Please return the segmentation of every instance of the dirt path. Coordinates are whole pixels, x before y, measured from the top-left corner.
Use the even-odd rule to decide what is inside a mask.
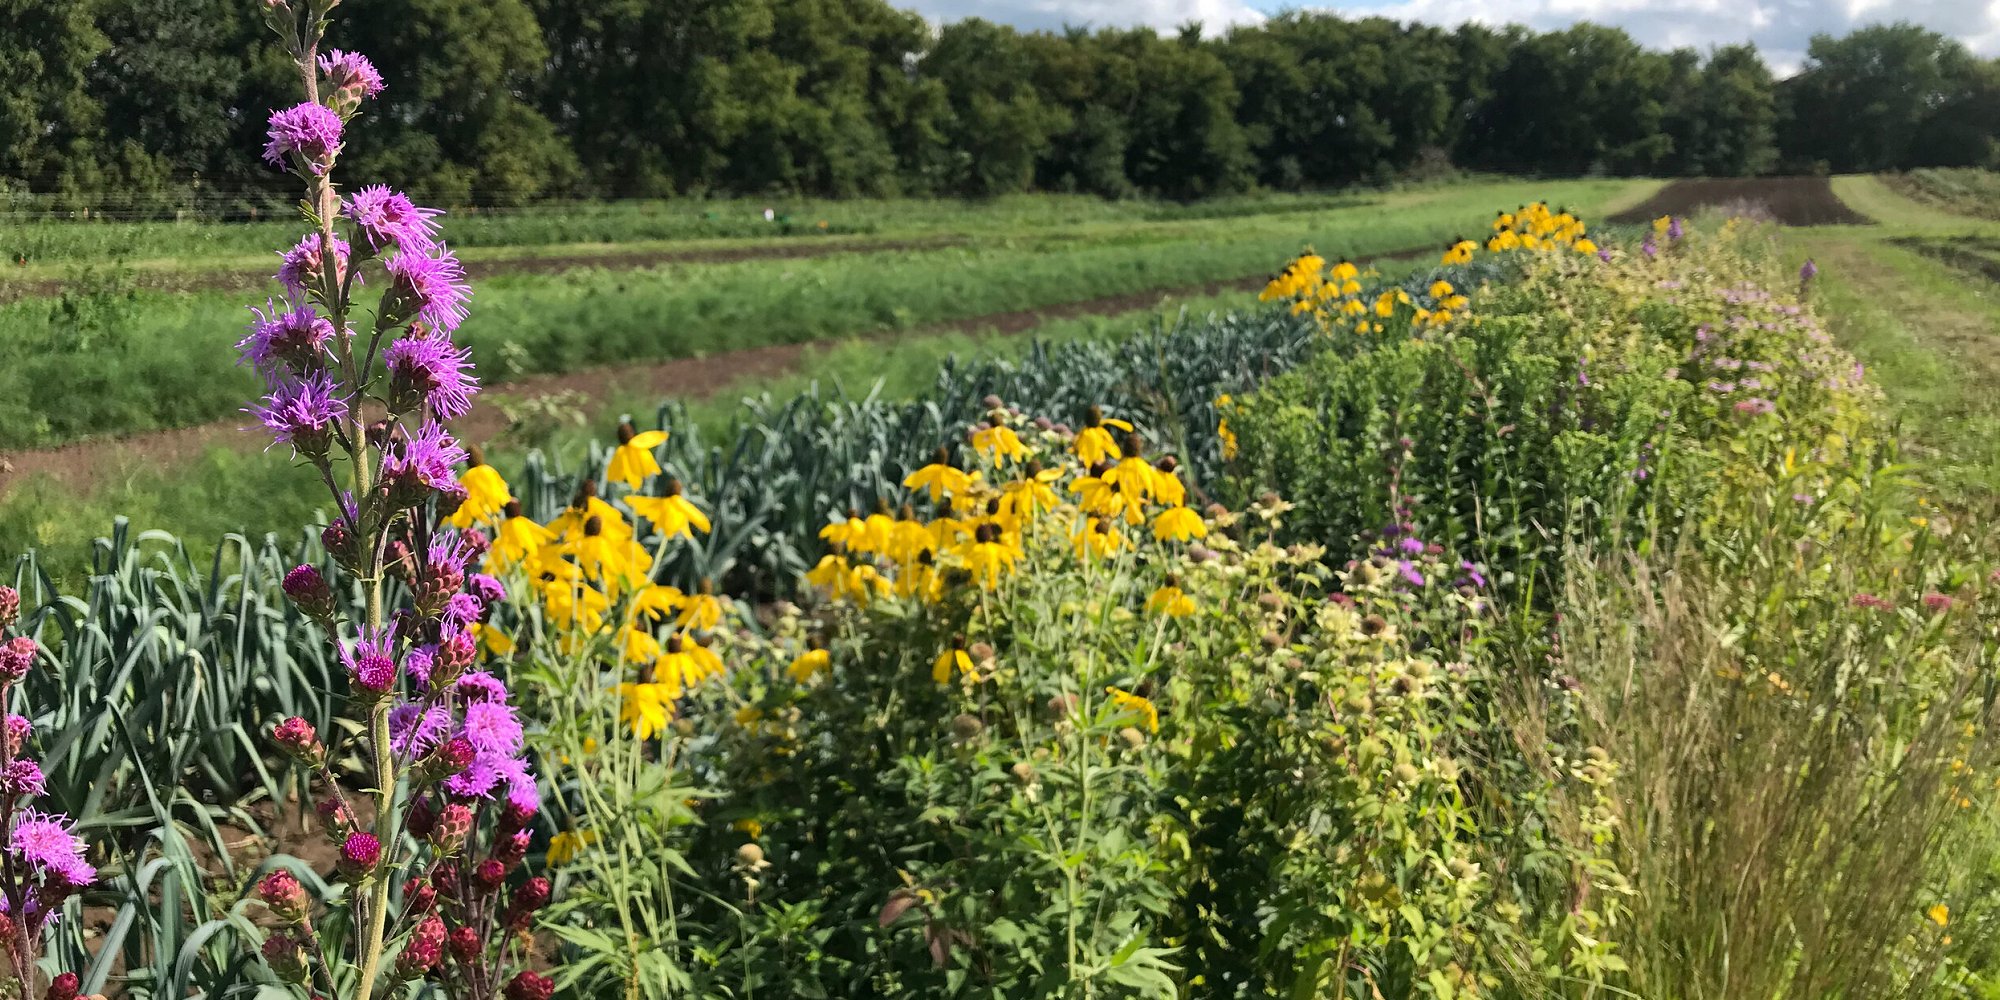
[[[1687,215],[1705,207],[1734,207],[1757,206],[1786,226],[1861,225],[1872,222],[1848,207],[1834,193],[1828,177],[1771,177],[1767,178],[1724,178],[1677,180],[1663,187],[1644,203],[1609,218],[1612,223],[1626,224],[1646,222],[1663,215]]]
[[[584,268],[635,270],[672,264],[725,263],[758,260],[789,260],[848,254],[920,251],[963,245],[970,241],[958,235],[887,241],[868,241],[837,237],[794,237],[785,242],[743,246],[672,249],[626,250],[515,258],[474,259],[463,262],[468,277],[474,280],[509,274],[553,274]],[[186,272],[134,271],[131,284],[142,290],[177,293],[202,291],[258,289],[271,281],[271,272],[267,269]],[[0,302],[58,295],[66,284],[60,279],[0,280]]]

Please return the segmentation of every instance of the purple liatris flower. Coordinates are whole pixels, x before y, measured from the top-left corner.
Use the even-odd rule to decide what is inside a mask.
[[[523,738],[522,727],[512,708],[503,703],[481,702],[465,707],[463,735],[479,750],[511,756],[521,749]]]
[[[324,347],[334,334],[333,325],[309,307],[294,305],[283,310],[268,300],[266,310],[250,309],[256,318],[249,326],[249,335],[239,342],[240,363],[247,364],[270,376],[287,369],[296,374],[309,374],[321,368]]]
[[[330,447],[334,430],[350,413],[348,402],[338,394],[335,382],[329,374],[323,372],[304,379],[280,383],[263,401],[263,405],[248,409],[273,435],[274,443],[292,446],[294,453],[314,457],[324,456]]]
[[[1641,250],[1649,260],[1657,256],[1657,246],[1654,241],[1653,237],[1649,234],[1644,240],[1641,245]]]
[[[1801,267],[1799,273],[1801,283],[1810,281],[1820,272],[1814,259],[1809,257],[1805,261]]]
[[[469,703],[482,701],[497,702],[506,702],[508,693],[503,683],[491,674],[483,671],[466,673],[458,679],[456,685],[457,694]]]
[[[363,691],[378,695],[387,691],[396,682],[397,664],[395,656],[395,626],[391,626],[371,632],[365,630],[351,646],[342,648],[341,656],[354,684]]]
[[[344,123],[335,111],[317,102],[306,102],[293,107],[273,112],[269,120],[268,139],[263,155],[265,160],[275,166],[282,166],[287,155],[298,155],[313,173],[324,173],[341,146]]]
[[[1681,239],[1684,233],[1683,220],[1678,217],[1673,217],[1670,221],[1666,232],[1670,240],[1677,240]]]
[[[462,630],[481,620],[485,613],[485,607],[478,597],[470,593],[461,592],[453,595],[447,602],[443,614],[444,623],[449,628]]]
[[[432,220],[441,213],[434,209],[418,207],[405,195],[380,184],[359,189],[344,202],[342,213],[355,224],[369,250],[378,253],[392,247],[407,251],[426,252],[436,246],[436,228]]]
[[[401,250],[383,262],[392,286],[384,296],[381,311],[390,326],[400,326],[412,319],[419,319],[434,330],[448,334],[457,328],[466,317],[466,300],[471,295],[459,262],[448,250],[439,247],[434,254]]]
[[[481,573],[475,573],[469,579],[469,590],[487,607],[505,600],[506,595],[505,585],[495,577]]]
[[[427,709],[415,703],[405,703],[392,709],[389,716],[391,743],[396,752],[407,757],[423,752],[438,744],[449,735],[452,722],[451,713],[446,708],[434,706]]]
[[[26,636],[19,636],[0,645],[0,683],[9,683],[18,681],[24,678],[32,667],[38,648],[36,640]]]
[[[358,98],[372,98],[384,89],[382,78],[370,61],[363,55],[335,49],[319,55],[318,66],[332,89],[350,91]]]
[[[84,860],[85,842],[75,834],[74,828],[65,816],[31,811],[24,812],[15,825],[8,848],[15,857],[27,863],[32,871],[46,879],[52,875],[71,887],[88,886],[96,877],[96,870]]]
[[[1607,246],[1600,246],[1596,253],[1597,258],[1602,262],[1607,263],[1611,262],[1612,258],[1612,254],[1611,249]]]
[[[309,564],[302,564],[287,573],[281,584],[282,591],[306,614],[315,618],[323,618],[331,615],[334,609],[335,597],[330,586],[317,568]]]
[[[383,851],[381,841],[372,833],[358,831],[348,834],[341,846],[340,855],[337,865],[341,872],[353,878],[371,873],[381,860]]]
[[[470,348],[457,349],[447,337],[433,334],[422,336],[407,336],[394,341],[383,353],[383,361],[391,377],[390,406],[398,412],[407,412],[427,403],[436,419],[455,420],[470,410],[472,397],[478,392],[478,382],[471,374]]]
[[[429,420],[413,434],[392,443],[383,450],[381,481],[400,493],[406,507],[422,502],[430,492],[447,489],[457,484],[453,468],[467,457],[465,452],[438,423]]]
[[[448,794],[461,799],[489,798],[500,778],[497,767],[503,757],[488,753],[480,753],[463,769],[445,780],[444,787]]]
[[[1400,577],[1405,581],[1414,586],[1424,586],[1426,581],[1423,575],[1410,560],[1400,560],[1397,565]]]
[[[309,290],[318,284],[323,274],[323,233],[306,234],[292,249],[281,252],[281,265],[274,277],[295,298],[303,299]],[[344,239],[333,237],[333,250],[336,281],[344,280],[350,255],[350,246]]]
[[[12,796],[40,797],[46,790],[44,773],[36,762],[26,759],[15,759],[0,771],[0,792]]]
[[[12,757],[21,754],[28,738],[32,733],[32,724],[29,719],[19,715],[9,714],[5,717],[4,734],[6,753]]]

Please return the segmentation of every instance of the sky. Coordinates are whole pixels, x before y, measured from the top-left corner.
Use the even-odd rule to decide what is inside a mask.
[[[1542,31],[1585,20],[1622,27],[1647,46],[1665,49],[1686,46],[1702,49],[1742,41],[1754,41],[1780,75],[1795,70],[1804,58],[1809,39],[1816,33],[1843,34],[1855,27],[1877,21],[1908,20],[1959,39],[1984,56],[2000,56],[2000,0],[1471,0],[1337,0],[1331,3],[1272,0],[900,0],[934,20],[950,20],[973,15],[1026,28],[1057,29],[1067,24],[1094,27],[1145,25],[1167,30],[1197,19],[1212,33],[1234,24],[1252,23],[1288,7],[1326,8],[1354,17],[1376,15],[1450,26],[1469,19],[1492,24],[1521,23]]]

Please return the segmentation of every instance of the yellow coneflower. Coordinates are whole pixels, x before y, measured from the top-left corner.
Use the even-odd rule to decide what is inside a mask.
[[[628,626],[621,631],[621,646],[624,662],[643,665],[655,662],[662,654],[663,648],[656,636],[648,629],[632,626]]]
[[[1930,907],[1926,912],[1926,916],[1939,927],[1945,927],[1949,921],[1949,907],[1945,904],[1939,903]]]
[[[486,623],[475,622],[469,628],[482,649],[490,656],[497,658],[503,658],[513,655],[516,649],[515,640],[504,632]]]
[[[598,839],[595,831],[587,830],[581,831],[565,830],[552,835],[546,853],[546,860],[549,865],[556,866],[567,864],[579,856],[585,848]]]
[[[859,551],[865,551],[866,539],[866,523],[855,509],[848,507],[842,520],[831,521],[819,531],[818,537],[826,541],[837,550],[844,549]]]
[[[1011,522],[1017,530],[1021,524],[1031,520],[1038,514],[1058,506],[1061,500],[1051,484],[1060,479],[1061,469],[1042,469],[1035,461],[1030,461],[1023,468],[1022,478],[1009,481],[1003,485],[1000,500],[1000,514]]]
[[[829,672],[831,668],[830,652],[820,645],[818,639],[812,639],[809,648],[791,661],[787,668],[787,673],[794,681],[802,684],[810,681],[821,674]]]
[[[1130,542],[1109,522],[1099,516],[1090,516],[1080,529],[1072,535],[1072,544],[1079,558],[1086,559],[1093,557],[1106,558],[1116,555],[1119,550],[1130,546]]]
[[[711,531],[710,519],[684,496],[682,484],[679,479],[669,479],[665,495],[659,497],[629,496],[625,500],[635,513],[651,522],[663,537],[691,536],[694,530],[705,534]]]
[[[609,599],[601,592],[592,587],[559,582],[544,583],[540,589],[547,618],[557,628],[582,633],[595,633],[603,624],[603,616],[609,605]]]
[[[964,471],[951,466],[948,449],[939,448],[932,463],[909,474],[903,482],[905,488],[926,490],[933,503],[940,502],[946,495],[955,496],[963,494],[971,488],[973,477]]]
[[[1153,733],[1158,733],[1158,711],[1151,701],[1143,697],[1115,687],[1107,687],[1106,691],[1118,712],[1122,714],[1135,715],[1142,721],[1147,731]]]
[[[934,682],[941,684],[949,683],[955,671],[961,675],[977,680],[975,665],[965,647],[965,640],[962,635],[954,638],[952,647],[939,655],[934,662],[932,675]]]
[[[998,463],[1004,460],[1019,462],[1027,458],[1028,450],[1013,429],[1003,424],[997,424],[974,432],[971,442],[975,450]]]
[[[705,578],[700,583],[697,594],[687,596],[678,621],[681,626],[695,629],[710,630],[716,628],[722,618],[722,605],[720,599],[714,595],[712,581]]]
[[[668,439],[668,433],[660,429],[637,434],[629,422],[618,425],[619,443],[607,464],[606,471],[607,480],[621,483],[633,489],[640,487],[648,476],[659,474],[662,470],[652,451]]]
[[[719,656],[702,644],[683,634],[669,635],[664,645],[662,653],[654,666],[654,681],[665,686],[676,696],[723,672]]]
[[[673,716],[673,698],[668,696],[663,685],[651,683],[627,683],[619,685],[617,690],[621,699],[620,722],[631,727],[634,734],[639,740],[646,740],[666,729]]]
[[[1020,549],[1009,541],[997,524],[980,524],[974,532],[972,543],[964,548],[960,557],[977,582],[985,589],[995,589],[1004,573],[1011,570],[1021,555]]]
[[[1179,586],[1177,577],[1169,574],[1161,587],[1154,590],[1147,600],[1146,608],[1149,612],[1178,618],[1192,615],[1196,610],[1196,605],[1192,598]]]
[[[932,604],[941,596],[943,587],[942,576],[938,573],[933,551],[927,547],[919,550],[914,557],[900,565],[891,589],[896,596]]]
[[[675,618],[686,599],[685,594],[677,588],[669,585],[649,584],[639,590],[628,607],[628,612],[634,621],[643,620],[662,622]]]
[[[1123,457],[1118,445],[1110,432],[1111,427],[1129,433],[1134,429],[1129,422],[1104,417],[1098,406],[1092,406],[1087,410],[1083,428],[1078,430],[1072,443],[1072,451],[1086,467],[1092,467],[1102,461],[1115,461]]]
[[[524,516],[518,500],[509,500],[503,507],[505,518],[496,529],[494,542],[487,554],[484,567],[491,574],[500,575],[524,563],[530,555],[554,540],[554,534],[536,522]]]
[[[509,486],[495,469],[485,463],[483,452],[477,445],[468,445],[467,450],[469,455],[467,468],[458,480],[465,492],[465,497],[447,522],[463,531],[501,516],[511,498]]]
[[[1454,289],[1450,282],[1440,279],[1431,284],[1428,289],[1429,296],[1434,299],[1442,299],[1452,294]]]
[[[1167,508],[1153,519],[1152,531],[1155,539],[1184,542],[1192,538],[1204,537],[1209,532],[1206,524],[1199,514],[1184,506]]]
[[[601,533],[620,538],[631,538],[633,531],[621,512],[598,495],[595,481],[585,480],[579,487],[568,507],[547,525],[548,529],[561,539],[571,540],[580,535],[588,521],[593,517],[599,519]]]

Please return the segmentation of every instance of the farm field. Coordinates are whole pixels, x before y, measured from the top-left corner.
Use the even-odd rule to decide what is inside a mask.
[[[538,803],[520,835],[519,880],[488,891],[553,901],[526,927],[557,995],[673,994],[646,976],[682,976],[713,994],[776,976],[827,996],[948,991],[960,972],[1018,996],[1040,956],[1119,997],[1221,997],[1198,975],[1296,992],[1302,977],[1393,994],[1587,996],[1833,995],[1860,983],[1915,982],[1920,996],[1991,988],[2000,966],[1978,929],[1999,917],[1992,813],[1937,789],[1986,776],[1996,750],[1967,709],[1993,655],[1981,637],[1995,541],[1976,516],[2000,485],[1987,357],[1994,302],[1961,256],[1985,254],[1991,225],[1920,206],[1870,177],[1760,184],[1627,184],[1599,193],[1603,212],[1673,210],[1588,228],[1516,187],[1481,186],[1460,218],[1413,196],[1402,220],[1313,242],[1389,249],[1432,222],[1470,241],[1375,261],[1279,252],[1258,279],[1229,278],[805,342],[552,376],[526,368],[453,425],[485,450],[500,485],[463,471],[465,525],[495,547],[477,563],[507,590],[476,623],[475,663],[505,673]],[[232,916],[232,883],[273,897],[262,871],[339,872],[284,757],[262,758],[259,731],[293,716],[338,733],[352,671],[322,644],[295,566],[339,566],[313,522],[326,490],[286,455],[195,439],[170,472],[147,472],[122,456],[166,437],[72,444],[78,471],[51,467],[0,499],[0,524],[40,549],[14,578],[61,687],[37,680],[56,722],[81,731],[135,716],[160,733],[138,756],[79,740],[50,758],[49,804],[79,816],[152,815],[129,833],[94,834],[95,910],[50,932],[50,952],[87,985],[159,997],[259,980],[232,955],[279,932]],[[1247,812],[1221,818],[1160,807],[1304,763],[1302,780],[1241,786]],[[191,919],[153,924],[137,871],[173,881]],[[79,579],[79,522],[132,513]],[[181,723],[165,711],[193,661],[206,664],[200,715]],[[621,964],[627,945],[596,930],[624,919],[647,925],[648,973]],[[208,792],[148,804],[141,774],[192,774]],[[1289,913],[1284,946],[1260,946],[1253,913]],[[1332,938],[1350,942],[1348,972],[1300,958]],[[724,943],[761,956],[749,970],[701,957]],[[1420,926],[1480,929],[1413,953]],[[1131,503],[1100,484],[1151,469]],[[1007,499],[1036,482],[1051,493],[1013,515]],[[804,927],[822,943],[809,961],[784,944]],[[1814,915],[1811,934],[1750,933]],[[613,525],[637,549],[590,548]],[[656,873],[627,848],[682,859]],[[1894,750],[1856,754],[1850,728]],[[672,801],[644,797],[661,769]],[[1832,683],[1871,671],[1883,686]]]
[[[1395,194],[1357,205],[1206,219],[1018,229],[961,245],[773,261],[755,259],[631,268],[588,267],[549,273],[504,272],[474,283],[482,310],[463,332],[490,385],[525,372],[548,374],[951,323],[976,325],[986,315],[1114,296],[1164,293],[1263,274],[1272,255],[1303,244],[1360,256],[1431,246],[1449,238],[1473,208],[1521,193],[1518,185],[1487,183]],[[62,293],[1,303],[0,449],[43,447],[96,436],[199,425],[230,416],[256,380],[249,371],[215,375],[234,348],[217,330],[240,329],[247,319],[241,291],[140,292],[118,272],[99,271],[64,282]],[[1647,181],[1582,181],[1549,186],[1549,194],[1588,209],[1639,193]],[[566,266],[578,258],[563,247],[549,247],[548,258]]]
[[[0,519],[0,830],[0,997],[162,1000],[737,1000],[748,997],[998,1000],[1965,998],[2000,996],[2000,444],[2000,221],[1985,216],[1982,172],[1543,181],[1490,177],[1367,192],[1233,195],[1190,203],[1038,194],[973,201],[666,201],[436,214],[389,187],[352,187],[348,122],[382,88],[365,57],[314,50],[328,8],[265,4],[308,97],[270,115],[266,158],[303,192],[301,223],[18,219],[0,238]],[[1693,129],[1686,157],[1754,175],[1755,128],[1726,143]],[[1712,53],[1701,93],[1757,86],[1755,53]],[[1189,160],[1228,179],[1253,169],[1224,143]],[[1579,165],[1666,151],[1605,144]]]

